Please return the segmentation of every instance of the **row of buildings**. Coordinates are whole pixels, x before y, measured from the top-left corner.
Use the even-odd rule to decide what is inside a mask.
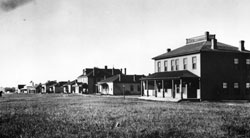
[[[78,93],[87,94],[96,93],[112,95],[124,95],[122,94],[131,95],[140,95],[141,93],[141,86],[140,79],[146,76],[142,75],[127,75],[126,72],[126,67],[123,72],[123,69],[109,68],[106,66],[103,68],[96,68],[98,67],[82,69],[83,70],[82,74],[72,81],[48,81],[45,83],[36,85],[32,84],[28,85],[19,85],[18,87],[20,92],[27,93]]]
[[[125,70],[112,68],[110,70],[106,65],[103,69],[97,68],[89,68],[83,69],[83,74],[79,76],[76,80],[72,81],[63,82],[49,81],[45,84],[41,84],[36,87],[36,91],[42,92],[87,93],[97,93],[119,95],[123,93],[130,94],[139,94],[143,97],[147,98],[162,99],[189,100],[189,99],[206,100],[250,100],[250,51],[246,50],[244,41],[242,39],[238,47],[229,45],[218,41],[215,34],[211,34],[206,31],[204,35],[186,39],[186,43],[185,45],[173,50],[169,49],[164,53],[153,58],[155,71],[147,76],[141,75],[127,75]]]

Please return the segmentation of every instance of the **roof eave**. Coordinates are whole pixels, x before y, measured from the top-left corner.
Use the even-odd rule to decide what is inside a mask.
[[[201,53],[201,50],[196,51],[187,53],[179,54],[171,56],[160,57],[158,56],[151,59],[156,60],[157,60],[169,58],[175,58],[176,57],[189,55],[194,54]],[[157,58],[158,57],[160,58]]]

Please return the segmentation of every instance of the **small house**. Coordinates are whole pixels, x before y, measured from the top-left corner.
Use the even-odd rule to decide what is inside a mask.
[[[141,93],[141,88],[140,79],[145,76],[143,75],[132,75],[118,74],[111,77],[110,77],[98,82],[97,84],[98,88],[98,92],[102,94],[113,95],[140,95]]]

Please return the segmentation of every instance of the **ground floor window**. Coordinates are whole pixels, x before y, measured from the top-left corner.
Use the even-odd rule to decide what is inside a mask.
[[[249,89],[250,89],[250,83],[246,83],[246,88]]]
[[[179,93],[180,93],[180,87],[176,87],[176,92]]]
[[[137,91],[141,91],[141,88],[139,84],[137,87]]]
[[[132,85],[130,85],[130,91],[134,91],[134,86]]]
[[[246,83],[246,93],[249,94],[250,94],[250,83]]]

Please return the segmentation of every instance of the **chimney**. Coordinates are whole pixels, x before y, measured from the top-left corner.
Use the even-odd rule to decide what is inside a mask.
[[[205,33],[206,40],[209,41],[209,32],[207,30]]]
[[[86,75],[86,69],[83,69],[83,75]]]
[[[114,66],[112,69],[112,75],[114,75]]]
[[[109,69],[108,68],[108,66],[105,66],[105,70]]]
[[[213,38],[211,40],[211,49],[217,49],[217,39]]]
[[[136,75],[133,76],[133,80],[135,83],[136,79]]]
[[[245,46],[244,45],[245,41],[244,40],[240,40],[240,51],[245,51]]]
[[[170,52],[172,50],[169,48],[168,47],[167,52]]]
[[[124,75],[126,75],[126,68],[124,68]]]
[[[118,75],[119,79],[119,82],[121,82],[121,74]]]
[[[124,70],[120,69],[122,75],[122,71]]]
[[[93,76],[95,76],[95,66],[93,69]]]

